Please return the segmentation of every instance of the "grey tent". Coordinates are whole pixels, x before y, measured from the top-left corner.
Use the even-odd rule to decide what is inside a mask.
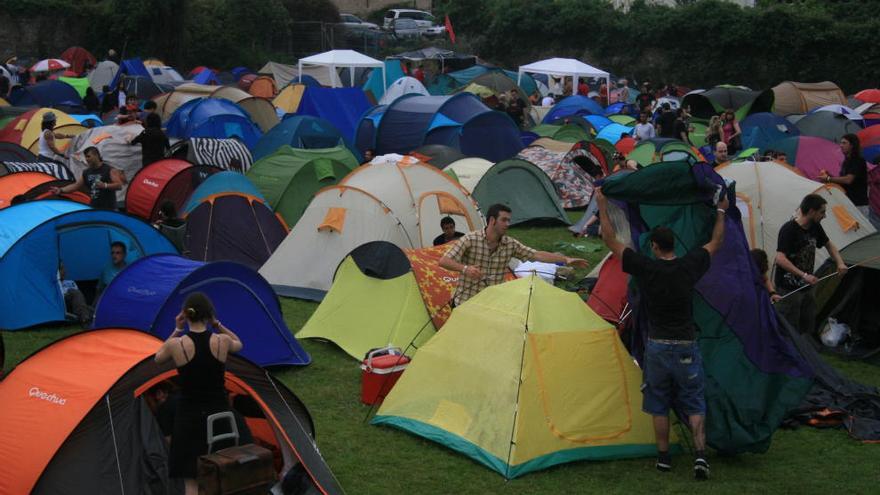
[[[843,115],[837,113],[825,111],[817,111],[808,114],[798,120],[795,125],[800,131],[802,135],[813,136],[825,138],[836,142],[845,134],[855,134],[863,128],[859,124]]]
[[[519,159],[510,159],[495,164],[486,171],[472,191],[472,195],[483,210],[496,203],[505,204],[513,209],[511,225],[529,222],[546,222],[570,224],[554,186],[549,177],[537,166],[527,161]]]

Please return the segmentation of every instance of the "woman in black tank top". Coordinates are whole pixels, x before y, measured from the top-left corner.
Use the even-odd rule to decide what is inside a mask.
[[[188,297],[181,312],[176,319],[176,328],[156,354],[156,363],[162,363],[173,359],[177,367],[181,392],[175,416],[170,452],[170,477],[184,479],[187,495],[197,493],[196,466],[198,457],[207,453],[206,418],[212,414],[229,410],[224,374],[226,357],[229,353],[238,352],[243,345],[235,334],[216,320],[213,305],[203,293],[194,293]],[[184,325],[189,326],[189,332],[185,333]],[[212,327],[218,331],[213,333]]]

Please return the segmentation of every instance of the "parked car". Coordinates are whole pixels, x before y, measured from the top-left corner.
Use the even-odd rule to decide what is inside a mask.
[[[393,22],[398,19],[411,19],[417,22],[418,26],[421,28],[426,28],[434,26],[436,23],[434,16],[428,12],[410,9],[389,9],[386,13],[383,19],[383,28],[390,29]]]
[[[373,23],[367,22],[352,14],[340,13],[340,24],[344,25],[346,29],[353,31],[372,30],[378,30],[379,26]]]
[[[397,18],[390,25],[390,29],[394,36],[399,39],[412,38],[418,38],[422,36],[422,30],[415,20],[406,18]]]

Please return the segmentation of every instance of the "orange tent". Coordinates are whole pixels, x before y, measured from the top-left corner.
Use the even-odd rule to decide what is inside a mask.
[[[12,200],[18,196],[24,196],[28,201],[42,199],[55,199],[62,198],[72,200],[84,204],[90,204],[90,196],[78,191],[58,196],[53,195],[47,190],[53,186],[62,186],[70,183],[70,181],[60,180],[50,175],[39,172],[19,172],[0,177],[0,209],[11,206]]]
[[[249,86],[248,91],[251,95],[263,98],[270,99],[275,97],[277,90],[274,79],[268,76],[260,76],[253,79]]]
[[[167,462],[163,435],[152,418],[150,405],[141,397],[152,387],[175,376],[174,363],[158,366],[152,358],[163,341],[147,333],[128,329],[102,329],[75,334],[53,343],[21,362],[0,384],[0,480],[0,493],[63,492],[76,485],[78,493],[102,493],[108,490],[140,494],[145,483],[169,481],[160,479]],[[256,441],[276,451],[287,462],[279,463],[282,477],[285,466],[302,465],[315,492],[327,494],[343,492],[314,444],[312,422],[302,403],[285,387],[256,365],[236,356],[229,356],[226,365],[226,388],[233,395],[241,397],[251,406],[240,411],[250,425],[262,423],[269,428],[251,429]],[[269,439],[260,436],[271,432]]]

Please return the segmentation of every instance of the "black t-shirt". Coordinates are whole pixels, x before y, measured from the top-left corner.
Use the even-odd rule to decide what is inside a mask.
[[[683,141],[687,143],[688,142],[688,127],[682,119],[676,119],[674,125],[674,137]],[[684,134],[684,138],[682,138],[682,134]]]
[[[793,264],[801,271],[812,274],[814,267],[816,249],[825,247],[829,240],[824,230],[820,224],[814,223],[807,229],[802,228],[795,220],[790,220],[781,227],[778,235],[777,252],[783,253],[788,259]],[[795,274],[789,272],[781,267],[777,266],[775,272],[774,280],[777,288],[787,292],[801,287],[807,283]]]
[[[842,184],[848,198],[857,206],[865,206],[869,204],[868,197],[867,174],[867,166],[865,160],[861,158],[853,158],[855,159],[846,158],[842,164],[840,174],[841,176],[853,174],[855,179],[850,185]]]
[[[652,104],[654,100],[653,96],[649,93],[643,92],[638,95],[636,99],[639,105],[639,109],[640,111],[648,107]]]
[[[157,161],[164,159],[165,155],[165,151],[169,148],[169,141],[165,134],[161,129],[153,128],[148,128],[130,142],[133,144],[142,144],[142,166],[146,166]]]
[[[676,117],[674,112],[670,111],[665,111],[659,116],[658,121],[660,128],[660,137],[669,138],[676,138],[675,131],[675,123]]]
[[[682,257],[669,260],[652,259],[628,248],[623,252],[622,267],[623,271],[632,275],[646,304],[650,326],[648,334],[649,338],[676,340],[695,340],[695,331],[692,303],[694,287],[710,266],[711,258],[707,250],[701,247],[691,251]]]
[[[105,184],[112,182],[111,173],[111,167],[104,163],[96,169],[88,168],[83,171],[82,177],[91,199],[90,205],[95,208],[100,209],[116,210],[116,192],[108,189],[98,188],[97,184],[99,181]]]
[[[437,246],[442,245],[448,242],[451,242],[465,235],[463,233],[456,231],[453,235],[453,239],[448,241],[445,238],[445,234],[441,234],[433,240],[433,246]]]

